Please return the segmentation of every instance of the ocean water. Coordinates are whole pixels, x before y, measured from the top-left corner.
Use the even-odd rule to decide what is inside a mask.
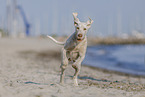
[[[94,46],[88,47],[85,59],[84,58],[83,64],[87,65],[104,69],[115,71],[131,74],[136,75],[140,75],[145,76],[145,45],[96,45],[98,46]]]

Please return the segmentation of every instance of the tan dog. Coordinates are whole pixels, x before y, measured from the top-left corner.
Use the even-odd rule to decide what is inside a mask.
[[[87,38],[86,34],[88,29],[90,28],[92,23],[93,23],[93,19],[92,21],[91,19],[86,22],[80,22],[78,18],[77,17],[78,14],[77,13],[73,13],[75,29],[75,32],[65,41],[67,42],[59,42],[57,41],[53,38],[50,36],[46,36],[48,37],[54,41],[56,43],[61,45],[65,45],[64,46],[62,49],[61,54],[62,54],[61,59],[61,67],[60,65],[61,70],[60,83],[64,83],[64,74],[65,76],[64,72],[68,64],[72,64],[72,66],[75,70],[75,73],[73,78],[74,82],[74,85],[77,86],[78,86],[77,77],[79,73],[81,68],[81,64],[83,60],[85,57],[85,55],[87,47]]]

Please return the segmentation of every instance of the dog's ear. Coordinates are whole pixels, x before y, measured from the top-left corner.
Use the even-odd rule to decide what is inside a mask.
[[[78,15],[78,13],[73,13],[74,21],[74,25],[77,26],[80,21],[79,20],[77,17]]]
[[[90,28],[92,23],[93,23],[93,21],[90,17],[89,20],[87,22],[87,27]]]

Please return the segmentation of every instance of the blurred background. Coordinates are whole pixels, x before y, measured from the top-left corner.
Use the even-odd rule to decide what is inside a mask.
[[[72,12],[78,12],[78,17],[79,17],[81,21],[86,21],[88,20],[88,16],[92,18],[94,22],[88,34],[90,36],[104,37],[108,37],[112,36],[126,38],[133,36],[133,37],[144,38],[145,36],[145,6],[144,8],[145,1],[143,0],[42,0],[44,1],[38,0],[0,0],[1,1],[0,6],[0,36],[10,36],[14,37],[35,36],[45,35],[49,34],[50,35],[54,35],[63,36],[68,35],[74,31]]]

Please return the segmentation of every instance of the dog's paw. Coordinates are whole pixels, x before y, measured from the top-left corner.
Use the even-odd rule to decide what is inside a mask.
[[[78,84],[77,79],[74,79],[74,86],[78,86]]]

